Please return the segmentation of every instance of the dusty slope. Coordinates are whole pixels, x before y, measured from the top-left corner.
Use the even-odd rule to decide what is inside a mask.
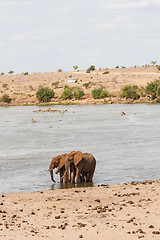
[[[0,76],[0,87],[1,91],[0,98],[5,93],[9,95],[12,99],[12,104],[17,105],[37,103],[36,92],[39,88],[44,87],[49,87],[55,91],[55,98],[51,101],[56,102],[61,101],[60,97],[65,85],[72,86],[78,86],[83,88],[86,95],[84,103],[94,102],[90,95],[93,88],[103,87],[113,94],[118,94],[123,86],[127,84],[131,84],[140,86],[146,86],[147,82],[150,82],[160,77],[160,71],[158,71],[156,67],[152,66],[150,67],[138,67],[115,69],[109,69],[109,74],[103,74],[106,70],[98,71],[92,71],[91,73],[87,73],[84,71],[65,72],[59,73],[37,73],[26,75],[21,74],[19,75],[8,75]],[[76,79],[79,81],[76,83],[68,83],[68,79],[71,77]],[[82,85],[89,82],[95,83],[89,88],[87,89]],[[56,89],[51,83],[59,81],[58,87]],[[8,84],[4,89],[3,84]]]

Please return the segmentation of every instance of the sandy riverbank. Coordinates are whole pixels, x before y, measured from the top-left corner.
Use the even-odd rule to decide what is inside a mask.
[[[5,75],[4,76],[0,75],[0,99],[4,93],[8,94],[12,99],[11,105],[37,104],[36,93],[38,89],[43,87],[47,87],[54,90],[55,96],[50,103],[54,104],[68,104],[69,102],[72,104],[100,104],[104,103],[104,99],[96,100],[92,98],[91,93],[93,89],[102,87],[111,93],[111,97],[105,99],[109,103],[124,103],[125,99],[118,97],[122,87],[128,84],[135,85],[139,87],[145,87],[147,83],[155,80],[160,78],[160,72],[156,66],[150,66],[148,67],[139,67],[123,68],[91,71],[90,73],[86,73],[86,71],[75,71],[56,73],[58,72],[44,73],[36,73],[25,75],[23,74]],[[73,99],[69,101],[62,101],[61,96],[65,85],[83,88],[85,95],[82,99],[77,101]],[[75,83],[68,83],[69,78],[73,78],[78,81]],[[138,100],[148,102],[151,100],[146,97],[146,98]],[[88,88],[84,87],[84,83],[91,83]],[[0,102],[0,106],[5,105],[3,102]],[[108,74],[104,74],[105,70],[109,72]],[[53,84],[57,83],[57,85]]]
[[[27,239],[27,240],[34,239],[78,239],[82,238],[87,240],[92,239],[118,240],[137,239],[160,239],[160,199],[159,195],[160,191],[160,180],[156,181],[152,181],[111,186],[103,186],[91,188],[77,188],[58,190],[49,190],[40,192],[8,194],[0,194],[0,239],[8,240]]]

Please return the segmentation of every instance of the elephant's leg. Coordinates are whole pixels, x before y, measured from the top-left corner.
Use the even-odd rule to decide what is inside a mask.
[[[92,182],[92,178],[93,178],[94,171],[93,171],[89,173],[89,182]]]
[[[86,182],[90,182],[90,173],[86,173]]]
[[[75,183],[75,179],[76,173],[75,169],[73,169],[72,176],[72,183]]]
[[[68,178],[66,173],[64,176],[64,182],[67,183],[68,182]]]
[[[85,182],[85,177],[84,173],[81,173],[80,177],[80,181],[83,182]]]
[[[80,172],[78,168],[76,168],[76,175],[77,183],[80,183]]]
[[[60,170],[60,183],[63,183],[63,170]]]

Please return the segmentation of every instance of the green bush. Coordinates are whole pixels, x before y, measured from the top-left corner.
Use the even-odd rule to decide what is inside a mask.
[[[80,99],[83,95],[84,97],[84,90],[78,87],[74,90],[74,96],[76,99]]]
[[[2,71],[0,75],[5,75],[4,71],[3,73]]]
[[[10,103],[12,99],[9,97],[10,96],[4,93],[1,99],[2,102]]]
[[[70,86],[65,85],[64,90],[61,96],[62,99],[71,99],[73,96],[73,89],[75,88],[71,87],[68,87]]]
[[[158,68],[157,69],[160,71],[160,65],[156,67]]]
[[[11,70],[7,73],[9,74],[13,74],[15,72]]]
[[[160,103],[160,97],[156,99],[156,103]]]
[[[3,83],[2,87],[5,88],[9,85],[5,83]]]
[[[139,96],[137,89],[138,90],[137,86],[127,85],[125,85],[122,89],[122,96],[126,98],[126,99],[130,98],[131,99],[136,99],[140,98],[140,94]]]
[[[41,102],[50,102],[51,98],[55,97],[54,96],[54,91],[52,89],[46,88],[40,88],[36,93],[36,95],[37,99]]]
[[[52,86],[56,88],[58,87],[59,81],[55,81],[57,82],[52,82]]]
[[[95,85],[95,83],[90,81],[88,82],[83,84],[83,86],[87,89],[91,87],[93,85]]]
[[[100,88],[92,90],[92,96],[94,99],[98,99],[108,97],[109,95],[109,93],[105,90],[102,89],[104,88]]]
[[[145,88],[143,87],[139,88],[138,87],[138,91],[140,95],[140,96],[145,97],[146,96],[145,92]]]
[[[145,89],[146,94],[148,94],[152,96],[152,99],[154,99],[158,97],[159,95],[160,97],[160,80],[156,80],[150,83],[147,83],[147,85]]]
[[[88,70],[93,71],[95,70],[95,66],[93,65],[91,65],[88,69]]]
[[[74,96],[76,99],[80,99],[83,95],[84,97],[84,93],[83,89],[82,89],[78,87],[70,87],[66,85],[65,84],[64,90],[61,96],[61,98],[65,100],[68,99],[72,99]]]
[[[103,74],[109,74],[109,71],[105,71],[107,72],[103,72]]]
[[[25,75],[26,75],[30,74],[27,72],[22,73]]]

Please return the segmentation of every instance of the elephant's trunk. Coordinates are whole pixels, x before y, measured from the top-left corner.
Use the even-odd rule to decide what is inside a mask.
[[[53,169],[50,170],[51,179],[54,183],[55,181],[53,175]]]

